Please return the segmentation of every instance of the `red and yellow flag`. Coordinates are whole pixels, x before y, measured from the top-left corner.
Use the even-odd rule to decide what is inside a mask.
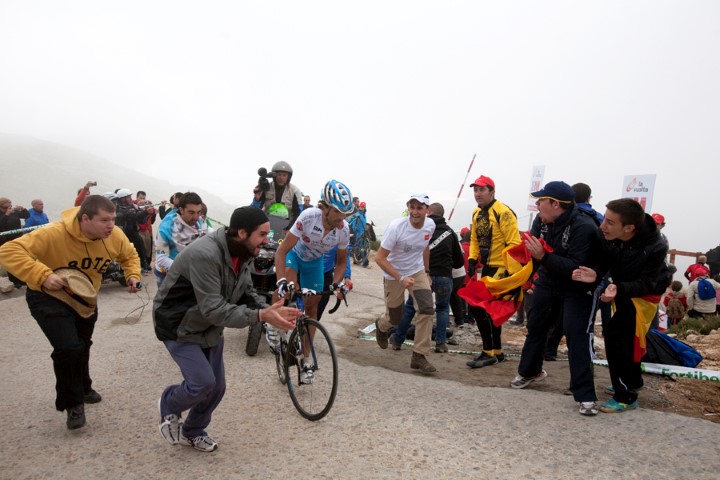
[[[646,335],[650,328],[651,323],[657,312],[658,306],[661,299],[661,295],[647,295],[640,297],[636,297],[631,299],[636,311],[636,322],[633,358],[634,362],[640,362],[646,351]]]
[[[499,326],[508,320],[518,309],[522,303],[523,295],[522,287],[530,278],[533,272],[533,265],[532,258],[525,244],[521,244],[505,248],[502,253],[504,268],[500,268],[496,274],[501,278],[483,277],[479,280],[470,277],[465,286],[458,290],[458,295],[466,301],[469,305],[483,308],[490,316],[494,325]],[[540,240],[546,252],[550,253],[554,250],[541,239]]]

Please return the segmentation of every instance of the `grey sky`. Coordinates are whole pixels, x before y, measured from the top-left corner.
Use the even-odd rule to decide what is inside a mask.
[[[346,182],[355,194],[368,202],[370,218],[382,227],[399,214],[411,193],[424,192],[450,210],[474,152],[478,156],[450,225],[457,229],[469,222],[474,202],[467,184],[482,173],[495,179],[498,196],[527,223],[527,196],[532,165],[546,165],[545,180],[583,181],[593,186],[593,204],[602,212],[607,201],[620,196],[624,174],[658,174],[652,210],[665,214],[672,247],[704,251],[720,242],[720,223],[717,219],[717,159],[720,147],[720,1],[531,1],[355,2],[127,1],[121,2],[4,0],[0,5],[0,132],[34,136],[75,147],[178,183],[204,186],[235,204],[248,203],[258,168],[285,159],[295,168],[294,182],[316,202],[322,183],[332,177]]]

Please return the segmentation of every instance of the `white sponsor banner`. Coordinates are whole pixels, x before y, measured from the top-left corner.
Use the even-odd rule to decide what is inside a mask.
[[[637,201],[647,213],[651,213],[652,198],[653,198],[656,175],[655,174],[647,175],[629,175],[624,177],[622,193],[622,198],[631,198]]]
[[[529,194],[538,191],[542,188],[545,168],[544,164],[539,166],[533,166],[532,169],[531,180]],[[535,204],[536,200],[532,197],[529,196],[527,210],[535,212],[538,210]]]

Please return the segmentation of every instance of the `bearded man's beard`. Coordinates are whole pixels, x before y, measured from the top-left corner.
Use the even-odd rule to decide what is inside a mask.
[[[241,241],[236,239],[237,238],[226,237],[227,239],[228,249],[232,257],[238,257],[243,260],[247,260],[256,256],[255,249],[251,250],[248,245],[248,240]]]

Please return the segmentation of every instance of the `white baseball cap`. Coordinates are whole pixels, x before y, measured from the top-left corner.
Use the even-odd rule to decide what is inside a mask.
[[[408,203],[413,200],[415,200],[422,204],[424,204],[428,206],[430,206],[430,201],[428,195],[424,194],[413,194],[410,198],[407,203]]]

